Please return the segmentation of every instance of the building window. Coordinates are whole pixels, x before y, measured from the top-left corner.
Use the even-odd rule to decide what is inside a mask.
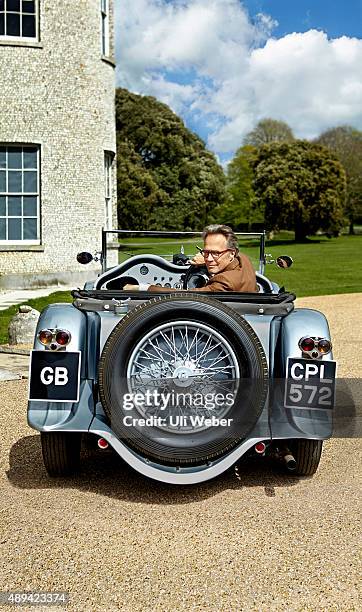
[[[0,145],[0,244],[39,244],[39,227],[39,146],[6,146]]]
[[[109,5],[108,0],[100,0],[101,16],[101,54],[105,56],[109,56]]]
[[[0,0],[0,37],[12,39],[19,38],[32,40],[37,39],[37,0]]]
[[[104,171],[105,193],[105,229],[112,229],[113,221],[113,216],[112,185],[112,170],[113,154],[109,152],[105,152],[104,159]]]

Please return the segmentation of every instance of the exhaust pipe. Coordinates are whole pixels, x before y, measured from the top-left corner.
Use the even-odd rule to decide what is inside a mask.
[[[292,455],[289,450],[288,454],[283,455],[283,461],[284,461],[286,466],[289,471],[295,471],[297,466],[296,460],[295,459],[293,455]]]
[[[276,447],[273,454],[276,459],[283,462],[288,471],[293,472],[297,469],[297,463],[293,455],[290,450],[285,444],[281,446]]]

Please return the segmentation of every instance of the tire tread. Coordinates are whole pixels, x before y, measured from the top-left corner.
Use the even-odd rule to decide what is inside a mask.
[[[50,476],[68,476],[76,472],[79,467],[80,459],[81,433],[73,432],[41,432],[41,443],[43,460],[46,470]]]
[[[297,463],[296,474],[302,476],[311,476],[317,471],[321,457],[323,442],[322,440],[317,440],[299,439],[294,441],[295,457]]]

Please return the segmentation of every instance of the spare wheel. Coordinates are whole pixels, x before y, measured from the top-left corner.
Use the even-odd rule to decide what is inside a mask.
[[[224,455],[248,435],[259,418],[266,401],[268,386],[268,371],[267,362],[261,342],[250,325],[229,307],[213,298],[187,294],[173,294],[150,300],[136,307],[115,326],[104,347],[99,364],[99,387],[101,402],[115,434],[127,445],[145,458],[169,465],[201,464]]]

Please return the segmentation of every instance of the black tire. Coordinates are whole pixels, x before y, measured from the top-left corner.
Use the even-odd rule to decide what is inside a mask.
[[[146,302],[136,307],[114,328],[104,347],[99,366],[99,389],[101,402],[115,434],[129,446],[145,457],[169,465],[176,464],[181,465],[200,464],[225,454],[244,439],[254,426],[264,407],[268,389],[268,365],[261,342],[250,325],[239,315],[225,304],[208,297],[186,294],[172,294]],[[199,430],[194,429],[181,435],[170,428],[166,431],[155,426],[125,427],[124,415],[139,415],[136,409],[125,412],[123,396],[130,391],[126,376],[134,355],[144,338],[168,324],[174,329],[186,330],[186,326],[195,330],[205,328],[211,337],[219,337],[230,350],[226,355],[234,360],[238,374],[234,404],[225,410],[232,424],[225,428],[206,427]]]
[[[295,475],[304,476],[312,476],[317,471],[319,464],[322,452],[323,441],[321,440],[295,439],[290,445],[291,451],[296,461],[296,469],[294,473]]]
[[[81,439],[81,434],[74,432],[41,432],[41,440],[43,460],[46,469],[49,475],[53,477],[68,476],[73,474],[78,470],[80,461]]]

